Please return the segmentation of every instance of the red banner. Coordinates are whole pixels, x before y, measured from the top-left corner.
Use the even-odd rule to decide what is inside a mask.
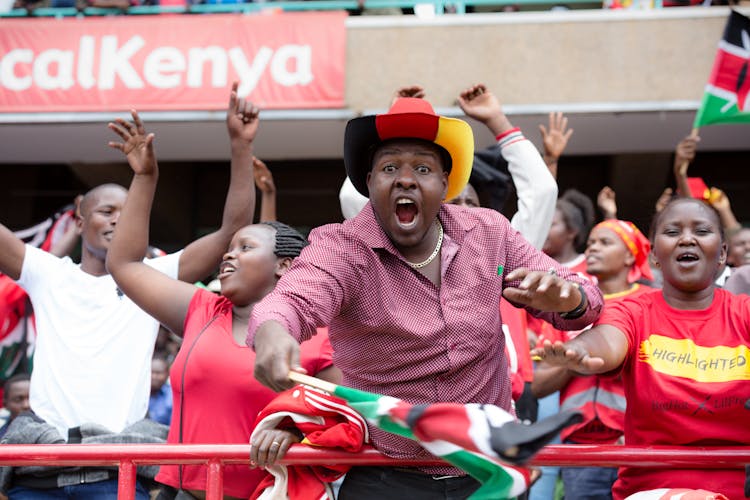
[[[345,41],[344,12],[311,12],[305,13],[126,16],[93,18],[37,19],[4,19],[0,31],[0,112],[35,112],[145,110],[199,110],[224,109],[231,82],[240,81],[239,93],[264,109],[332,108],[343,107],[344,92]]]

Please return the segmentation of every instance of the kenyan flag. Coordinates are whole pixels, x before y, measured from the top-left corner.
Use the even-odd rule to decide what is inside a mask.
[[[726,25],[723,38],[720,42],[713,68],[701,105],[696,115],[693,128],[698,128],[705,125],[725,123],[750,123],[750,74],[748,74],[748,64],[750,60],[750,19],[732,10]]]
[[[513,498],[524,492],[530,485],[530,469],[509,464],[520,464],[528,460],[564,427],[580,419],[580,413],[562,413],[528,426],[518,421],[509,413],[494,405],[439,403],[424,405],[412,405],[396,398],[361,391],[337,385],[334,394],[348,401],[349,405],[361,414],[372,424],[392,433],[418,441],[426,450],[463,470],[483,484],[470,498],[476,500]]]

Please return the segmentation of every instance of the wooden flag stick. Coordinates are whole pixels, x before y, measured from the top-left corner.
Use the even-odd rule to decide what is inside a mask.
[[[288,377],[290,380],[299,384],[307,385],[311,387],[316,388],[329,393],[334,393],[338,385],[317,378],[294,371],[289,371]]]

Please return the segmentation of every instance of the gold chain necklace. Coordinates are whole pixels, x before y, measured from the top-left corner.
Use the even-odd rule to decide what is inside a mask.
[[[431,255],[425,260],[421,262],[417,263],[413,263],[407,260],[407,264],[414,269],[419,269],[424,267],[431,263],[439,253],[442,245],[443,237],[443,228],[439,221],[436,221],[437,226],[439,231],[437,244]]]

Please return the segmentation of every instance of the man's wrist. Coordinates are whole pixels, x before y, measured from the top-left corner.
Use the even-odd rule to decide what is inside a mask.
[[[230,138],[230,147],[234,150],[245,150],[243,149],[250,150],[252,147],[252,141],[248,141],[245,139],[238,137],[234,138]]]
[[[580,283],[575,283],[578,289],[581,296],[580,302],[575,308],[567,312],[561,313],[560,315],[563,319],[570,320],[580,318],[586,312],[588,304],[587,297],[585,291],[583,287]]]
[[[502,112],[498,114],[493,116],[484,122],[484,123],[493,135],[497,136],[502,134],[514,128],[504,113]]]

